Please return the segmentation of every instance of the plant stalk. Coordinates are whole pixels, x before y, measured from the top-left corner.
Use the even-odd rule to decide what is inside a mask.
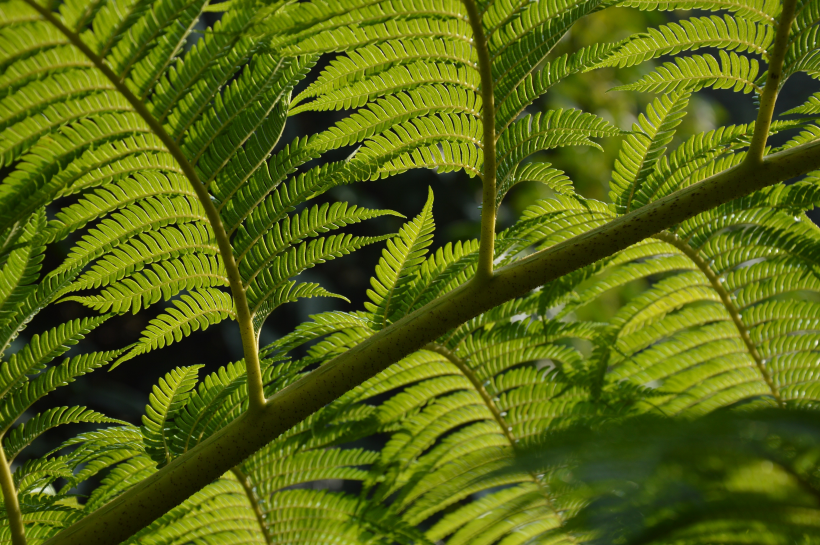
[[[797,0],[784,0],[771,55],[769,61],[767,80],[760,96],[760,104],[753,134],[745,161],[755,165],[762,162],[765,148],[777,98],[782,81],[782,70],[785,58],[789,45],[789,34],[795,14]]]
[[[218,213],[206,188],[199,178],[195,169],[188,160],[181,149],[165,130],[161,123],[153,117],[145,105],[107,65],[104,60],[93,52],[82,40],[79,35],[68,28],[47,8],[39,5],[35,0],[23,0],[69,39],[71,43],[81,51],[124,97],[162,142],[176,161],[191,184],[204,210],[214,232],[220,255],[226,270],[236,310],[236,316],[240,331],[246,365],[249,394],[249,411],[259,410],[265,402],[261,369],[258,354],[258,346],[246,295],[228,236]]]
[[[26,545],[25,531],[16,489],[14,485],[10,464],[8,462],[2,443],[2,437],[0,437],[0,488],[2,492],[6,514],[9,523],[13,545]]]
[[[477,315],[546,283],[610,255],[704,211],[757,190],[820,168],[820,142],[814,142],[766,157],[760,165],[741,164],[667,196],[592,230],[540,251],[500,269],[485,283],[468,282],[383,329],[371,337],[275,394],[258,411],[245,413],[194,448],[91,514],[47,541],[45,545],[117,545],[174,507],[311,414],[402,358]]]
[[[497,211],[496,204],[496,179],[497,173],[494,92],[491,61],[486,37],[479,12],[474,0],[463,0],[467,13],[473,36],[473,43],[477,54],[481,85],[482,108],[481,114],[483,133],[482,201],[479,256],[477,269],[474,281],[481,283],[493,277],[494,243]]]

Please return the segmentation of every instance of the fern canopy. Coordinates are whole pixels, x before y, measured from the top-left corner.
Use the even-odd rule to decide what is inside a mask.
[[[775,96],[796,73],[820,80],[820,0],[625,0],[349,0],[269,1],[144,0],[43,3],[36,0],[0,0],[0,423],[3,543],[67,543],[157,482],[195,492],[113,540],[131,544],[224,543],[521,545],[539,543],[747,543],[750,530],[767,544],[820,540],[817,405],[820,400],[820,232],[806,214],[820,203],[820,170],[752,192],[738,188],[669,222],[652,217],[724,176],[756,176],[766,154],[793,159],[820,141],[820,93],[772,121]],[[243,358],[208,372],[201,362],[181,362],[156,383],[139,426],[82,406],[40,408],[48,394],[103,366],[149,364],[154,352],[227,320],[237,322]],[[464,173],[457,183],[482,185],[481,238],[439,244],[435,215],[446,203],[429,187],[426,200],[395,234],[361,232],[360,222],[401,213],[337,200],[339,186],[383,181],[412,169]],[[310,297],[339,297],[302,273],[373,243],[383,247],[362,309],[321,312],[266,346],[259,346],[267,321],[281,306]],[[496,270],[517,271],[557,248],[577,247],[606,233],[640,230],[640,222],[660,226],[642,241],[635,238],[583,262],[456,320],[443,311],[459,292],[487,289]],[[613,90],[653,93],[630,128],[619,127],[605,113],[543,106],[541,97],[578,73],[631,68],[634,77]],[[563,54],[560,48],[577,23],[615,6],[677,12],[677,19],[611,43],[595,43]],[[278,419],[292,423],[282,434],[260,424],[265,441],[205,479],[186,481],[182,467],[218,448],[236,425],[259,422],[276,403]],[[686,118],[704,88],[750,95],[761,110],[758,119],[692,134]],[[605,202],[583,196],[558,155],[568,146],[595,152],[619,144]],[[391,361],[369,361],[345,370],[345,390],[325,400],[321,391],[342,356],[363,353],[407,325],[434,331]],[[148,310],[151,319],[131,344],[105,352],[81,341],[99,327]],[[496,228],[505,197],[524,181],[546,187],[505,230]],[[27,449],[43,434],[69,423],[86,425],[85,431],[40,458]],[[83,315],[41,330],[35,316],[71,302]],[[292,123],[313,114],[331,120],[314,134],[295,134]],[[765,147],[767,136],[784,132],[777,150]],[[307,416],[293,397],[321,408]],[[613,296],[620,301],[611,313],[599,312]]]

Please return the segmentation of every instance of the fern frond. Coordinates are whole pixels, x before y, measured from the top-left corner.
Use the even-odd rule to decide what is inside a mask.
[[[67,464],[75,471],[73,475],[58,493],[65,493],[80,483],[121,462],[144,454],[144,445],[139,427],[124,425],[104,429],[81,434],[65,442],[54,451],[72,448]],[[154,463],[146,456],[148,463],[155,467]]]
[[[500,204],[507,192],[515,185],[522,182],[537,182],[542,183],[557,193],[570,195],[574,193],[574,188],[572,182],[564,172],[551,167],[551,163],[539,163],[533,162],[522,166],[519,164],[513,173],[507,177],[503,184],[498,189],[498,194],[496,205]]]
[[[75,301],[101,312],[121,313],[126,312],[137,313],[142,308],[146,308],[161,300],[166,301],[184,290],[194,290],[228,285],[228,280],[223,266],[216,256],[197,254],[163,261],[110,285],[97,295],[64,297],[63,301]]]
[[[476,93],[479,85],[479,75],[475,69],[466,65],[458,65],[442,62],[429,62],[417,61],[407,64],[398,65],[376,75],[362,79],[342,88],[328,92],[307,103],[302,104],[292,109],[289,115],[294,115],[304,111],[321,111],[359,108],[374,99],[425,85],[453,85]]]
[[[134,94],[141,98],[145,98],[177,55],[197,20],[202,8],[207,3],[203,0],[187,0],[180,2],[160,3],[145,9],[129,29],[129,40],[119,40],[105,57],[113,72],[126,81]]]
[[[497,143],[498,185],[505,186],[507,178],[511,175],[520,162],[531,154],[550,148],[573,145],[587,145],[601,149],[599,145],[589,139],[593,137],[617,136],[623,133],[600,117],[580,110],[549,110],[544,113],[538,113],[533,116],[527,116],[511,125],[509,129],[502,134]]]
[[[40,212],[18,229],[18,238],[20,246],[1,255],[3,264],[0,270],[0,325],[6,326],[10,319],[17,313],[19,308],[38,288],[35,283],[39,275],[45,247],[38,242],[39,232],[43,229],[45,216]],[[0,346],[0,357],[18,331],[15,327],[12,331],[5,331]]]
[[[756,53],[766,58],[768,49],[774,38],[774,30],[771,26],[754,23],[745,19],[726,15],[722,18],[714,15],[710,17],[693,18],[651,29],[645,34],[635,35],[597,66],[612,66],[623,67],[632,66],[665,55],[674,55],[680,52],[705,47],[718,47],[724,50]]]
[[[373,314],[373,323],[376,330],[386,327],[395,317],[401,315],[405,292],[409,289],[416,271],[427,253],[427,248],[432,242],[435,225],[432,213],[433,199],[432,189],[428,189],[428,198],[420,214],[402,227],[397,236],[389,240],[375,271],[375,276],[371,280],[372,289],[366,292],[371,302],[365,304],[365,308]]]
[[[475,117],[463,115],[439,114],[423,117],[413,118],[367,140],[356,152],[353,158],[348,161],[348,168],[356,179],[360,180],[385,178],[389,171],[396,168],[392,161],[401,161],[403,156],[413,157],[413,153],[423,146],[428,146],[439,142],[456,144],[456,148],[438,157],[431,155],[424,159],[418,159],[419,163],[429,166],[437,165],[439,160],[446,166],[446,160],[466,155],[455,150],[464,146],[480,146],[481,125]],[[474,172],[478,169],[475,163],[479,158],[476,153],[468,153],[465,162],[472,166]],[[382,172],[383,167],[388,171]]]
[[[759,68],[757,60],[741,55],[719,50],[720,62],[711,55],[695,55],[687,57],[677,57],[674,63],[668,62],[634,83],[616,87],[615,90],[632,90],[646,92],[667,92],[686,90],[697,90],[704,87],[711,87],[717,89],[732,89],[736,92],[749,93],[753,91],[759,94],[761,90],[756,84]]]
[[[172,460],[171,444],[172,438],[168,434],[172,428],[172,420],[185,404],[197,382],[198,372],[202,365],[196,365],[174,369],[165,375],[153,389],[149,403],[146,407],[146,413],[143,417],[143,432],[146,452],[160,468]]]
[[[247,287],[248,303],[258,328],[271,312],[285,301],[291,301],[301,297],[328,296],[334,295],[312,284],[301,284],[297,286],[288,280],[305,270],[318,264],[347,254],[361,247],[392,237],[392,235],[373,237],[355,237],[351,235],[332,235],[325,237],[317,238],[294,247],[272,260],[269,267],[258,274]]]
[[[90,119],[84,119],[59,129],[59,133],[52,133],[46,142],[42,141],[37,144],[22,158],[17,167],[4,181],[0,188],[0,219],[3,229],[52,201],[57,195],[71,187],[82,175],[95,167],[94,161],[85,161],[85,155],[95,156],[101,153],[107,157],[111,154],[111,150],[117,150],[117,144],[108,142],[113,139],[130,137],[137,133],[147,133],[148,129],[136,114],[128,112],[120,114],[108,113]],[[100,146],[102,150],[95,150],[93,146]]]
[[[14,117],[0,121],[0,126],[5,126],[0,139],[0,161],[10,164],[32,148],[41,138],[58,128],[81,118],[115,112],[126,112],[131,109],[129,104],[118,94],[112,91],[104,91],[88,94],[89,89],[62,89],[63,96],[52,97],[51,103],[45,102],[42,108],[29,104],[22,106],[26,109],[18,117],[19,121],[14,122]],[[38,92],[27,87],[17,91],[23,93]],[[8,115],[7,104],[0,104]],[[40,109],[39,116],[31,115]],[[72,95],[85,95],[76,98]],[[58,80],[54,85],[61,85]]]
[[[25,448],[41,435],[52,428],[62,425],[76,423],[112,423],[125,424],[121,421],[110,418],[98,412],[82,407],[58,407],[50,409],[36,415],[7,434],[3,443],[7,459],[11,461]]]
[[[782,115],[792,115],[796,114],[813,115],[820,113],[820,93],[815,93],[809,97],[805,103],[786,112]]]
[[[279,222],[275,223],[267,232],[251,245],[238,254],[237,259],[243,279],[246,283],[250,283],[270,262],[288,248],[295,246],[307,238],[365,220],[385,215],[400,215],[395,212],[387,210],[370,210],[347,205],[347,203],[335,203],[331,205],[327,203],[306,208],[298,215],[286,216]]]
[[[265,165],[248,165],[236,174],[239,178],[229,178],[229,185],[214,184],[213,192],[221,201],[218,210],[225,224],[228,233],[233,233],[241,224],[266,198],[272,191],[276,190],[286,177],[299,166],[319,155],[312,147],[308,139],[297,139],[278,153]],[[282,208],[276,211],[282,213]]]
[[[23,349],[11,356],[8,361],[4,363],[0,372],[0,398],[4,397],[11,391],[20,387],[26,380],[26,375],[35,375],[44,369],[46,364],[62,355],[75,345],[90,332],[111,317],[110,314],[96,317],[73,320],[52,328],[41,335],[35,334]]]
[[[87,500],[84,507],[86,512],[92,512],[128,489],[156,472],[156,463],[145,454],[137,454],[118,461],[117,465],[111,469]]]
[[[275,35],[271,42],[274,47],[281,48],[288,54],[295,52],[327,52],[343,50],[356,45],[362,45],[372,42],[408,37],[435,36],[469,39],[469,29],[463,4],[454,0],[435,1],[429,0],[408,0],[401,2],[346,2],[342,3],[320,2],[307,3],[303,6],[279,11],[277,17],[265,19],[265,29]]]
[[[162,347],[180,340],[195,331],[202,330],[229,317],[233,319],[235,315],[235,311],[233,301],[230,295],[213,288],[201,288],[182,295],[179,299],[172,301],[173,307],[151,320],[137,343],[114,363],[113,368],[137,356]]]
[[[43,235],[44,241],[51,242],[62,240],[70,233],[80,229],[97,219],[140,200],[151,197],[183,195],[193,199],[196,195],[185,179],[173,172],[161,173],[146,171],[132,173],[128,178],[86,194],[74,204],[62,208],[49,223]]]
[[[100,352],[78,356],[67,359],[59,365],[51,367],[6,395],[0,404],[0,429],[5,433],[16,420],[34,403],[58,387],[63,386],[74,381],[77,377],[85,374],[106,364],[118,355],[121,351]]]
[[[425,85],[411,90],[390,95],[369,103],[355,113],[338,122],[331,128],[317,135],[313,141],[313,145],[322,150],[330,150],[354,144],[374,135],[381,133],[412,118],[439,113],[465,114],[478,118],[481,105],[480,98],[476,93],[461,87],[441,85]]]
[[[658,160],[666,151],[666,147],[673,138],[675,131],[685,114],[685,109],[689,102],[690,92],[681,92],[667,95],[655,100],[647,108],[646,115],[640,114],[638,123],[633,125],[633,132],[626,139],[620,150],[613,169],[613,178],[611,184],[610,196],[620,214],[628,213],[632,209],[635,196],[640,190],[652,172]]]
[[[408,64],[425,60],[443,61],[475,68],[476,64],[475,54],[467,44],[458,40],[407,39],[399,41],[390,41],[358,48],[344,56],[335,58],[308,87],[291,101],[291,113],[298,113],[295,107],[306,99],[324,95],[349,86],[366,77],[371,77],[400,64]]]
[[[496,93],[495,101],[496,105],[496,132],[500,136],[526,107],[549,90],[554,85],[571,75],[585,70],[593,66],[616,48],[620,44],[595,44],[570,55],[563,55],[553,60],[547,60],[542,68],[527,75],[520,83],[501,94]]]
[[[61,477],[65,478],[71,476],[71,472],[65,460],[61,457],[50,459],[33,459],[28,461],[16,470],[13,476],[15,487],[20,495],[35,494],[42,491],[52,483]]]
[[[548,18],[546,22],[533,28],[518,27],[519,19],[515,17],[509,25],[510,32],[502,32],[497,35],[505,37],[492,48],[492,73],[495,84],[494,93],[501,103],[508,96],[545,60],[552,49],[577,20],[595,10],[600,4],[599,0],[585,0],[571,5],[571,8],[553,18]],[[526,12],[532,13],[537,7]],[[490,44],[496,39],[495,35]]]
[[[140,200],[109,216],[88,232],[73,248],[62,265],[54,271],[58,273],[83,267],[111,249],[144,232],[173,224],[182,224],[188,222],[207,222],[207,218],[199,203],[180,196],[158,196]]]
[[[781,8],[780,3],[774,0],[651,0],[627,0],[620,5],[627,7],[635,7],[642,10],[659,10],[668,11],[680,9],[685,10],[699,9],[713,11],[727,10],[739,16],[752,21],[775,25]]]
[[[110,285],[142,269],[149,264],[189,255],[196,255],[200,260],[206,256],[215,256],[218,252],[212,233],[207,226],[200,223],[189,223],[176,226],[171,226],[142,233],[125,244],[120,245],[93,264],[82,276],[68,286],[62,293],[67,293]]]
[[[232,77],[254,52],[256,41],[244,35],[252,20],[254,12],[249,2],[236,2],[223,18],[206,30],[202,38],[181,58],[177,60],[176,66],[168,68],[156,87],[149,103],[149,109],[155,118],[167,124],[171,135],[178,138],[200,116],[222,86]]]
[[[213,420],[213,415],[232,394],[246,384],[245,370],[243,362],[236,362],[222,367],[217,371],[206,376],[198,385],[196,391],[191,392],[184,405],[176,414],[174,421],[174,433],[170,447],[171,451],[176,456],[189,450],[216,431],[216,424]]]

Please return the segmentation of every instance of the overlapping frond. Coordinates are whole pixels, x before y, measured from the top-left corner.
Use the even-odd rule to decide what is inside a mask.
[[[646,115],[640,115],[638,123],[633,126],[633,132],[624,142],[614,165],[610,196],[619,213],[628,213],[632,208],[633,201],[653,170],[658,160],[666,151],[665,146],[672,140],[676,128],[685,114],[685,109],[689,102],[690,92],[682,92],[664,96],[654,101],[647,109]]]
[[[619,90],[632,90],[646,92],[669,92],[690,89],[695,90],[705,87],[711,87],[717,89],[731,89],[737,92],[749,93],[754,91],[759,93],[762,89],[756,84],[759,68],[758,61],[752,58],[719,50],[720,61],[710,54],[685,57],[676,57],[674,62],[668,62],[654,71],[633,83],[616,87]]]
[[[397,236],[389,241],[377,266],[371,282],[372,289],[367,292],[371,302],[365,304],[365,308],[373,313],[374,329],[380,329],[392,322],[395,316],[402,315],[403,303],[406,299],[404,292],[409,289],[429,246],[432,242],[435,225],[432,212],[433,206],[433,194],[430,188],[426,204],[418,216],[404,225]]]

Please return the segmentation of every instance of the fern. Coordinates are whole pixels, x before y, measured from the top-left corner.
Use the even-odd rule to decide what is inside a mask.
[[[772,544],[817,538],[816,372],[820,329],[820,232],[806,214],[820,203],[817,93],[774,122],[775,99],[794,74],[820,77],[817,0],[537,0],[318,0],[295,2],[148,0],[39,3],[34,0],[0,1],[0,377],[0,484],[4,501],[0,540],[12,543],[396,543],[499,544],[571,542],[741,542],[753,534]],[[52,391],[104,366],[151,364],[147,355],[227,320],[237,322],[242,358],[199,377],[203,364],[181,362],[155,385],[139,427],[82,407],[37,408]],[[336,201],[334,188],[387,179],[413,169],[464,173],[481,186],[480,238],[435,246],[433,189],[419,212],[394,234],[348,232],[357,223],[399,213]],[[372,244],[385,243],[362,310],[328,310],[260,348],[267,319],[281,306],[309,297],[347,298],[305,278],[304,271]],[[599,69],[627,69],[638,78],[613,90],[656,93],[628,132],[610,122],[606,113],[539,105],[542,96],[576,75]],[[673,20],[617,41],[561,51],[579,20],[614,7],[717,12]],[[754,95],[758,118],[693,134],[685,118],[694,95],[707,88]],[[560,153],[567,145],[601,149],[620,138],[606,203],[589,197]],[[124,347],[104,352],[81,340],[104,323],[148,310],[147,326]],[[89,427],[40,458],[27,448],[53,428],[69,424]],[[539,182],[546,191],[509,222],[506,198],[522,182]],[[71,301],[84,314],[45,328],[36,316]],[[319,112],[329,120],[316,134],[297,134],[301,120]],[[773,150],[766,139],[779,132],[786,136]]]

